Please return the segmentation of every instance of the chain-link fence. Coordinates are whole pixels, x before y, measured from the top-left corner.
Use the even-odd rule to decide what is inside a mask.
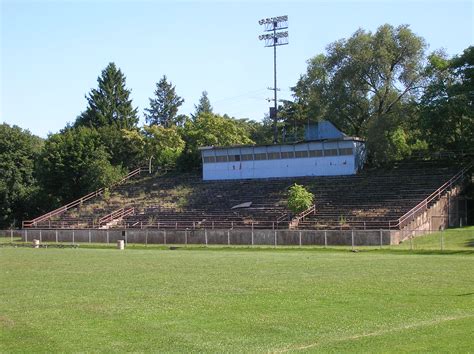
[[[353,250],[374,249],[454,251],[465,250],[474,250],[474,226],[456,229],[449,229],[437,231],[423,230],[284,230],[212,229],[161,230],[153,229],[32,229],[14,230],[0,230],[0,245],[4,247],[10,246],[17,247],[33,247],[34,242],[39,247],[59,247],[87,245],[97,245],[114,247],[120,239],[127,245],[141,245],[145,246],[162,245],[201,246],[236,246],[259,247],[302,247],[341,248]]]

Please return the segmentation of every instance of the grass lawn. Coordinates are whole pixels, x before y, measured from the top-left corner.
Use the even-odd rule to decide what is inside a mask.
[[[474,346],[474,255],[469,253],[451,254],[423,254],[383,251],[359,252],[285,249],[281,250],[251,251],[243,249],[211,250],[190,250],[130,249],[123,251],[111,249],[58,249],[0,248],[0,352],[21,351],[146,351],[203,352],[370,351],[419,351],[470,352]]]

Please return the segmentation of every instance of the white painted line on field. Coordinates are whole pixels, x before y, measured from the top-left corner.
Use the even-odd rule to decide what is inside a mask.
[[[474,314],[468,314],[470,315],[453,316],[449,316],[437,318],[429,321],[422,321],[413,323],[398,327],[386,329],[368,333],[362,334],[339,338],[334,340],[324,341],[317,342],[301,346],[297,346],[274,350],[269,352],[276,353],[283,353],[293,351],[297,351],[304,350],[316,347],[322,344],[328,344],[334,342],[340,342],[360,339],[360,338],[383,335],[391,332],[395,332],[419,327],[430,326],[449,321],[453,321],[468,318],[474,317]]]

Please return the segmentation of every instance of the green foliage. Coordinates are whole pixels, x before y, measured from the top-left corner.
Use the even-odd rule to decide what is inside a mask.
[[[174,125],[179,125],[180,122],[177,119],[178,108],[183,104],[184,100],[176,94],[175,88],[170,81],[169,83],[165,75],[163,77],[156,85],[156,89],[154,93],[154,98],[150,98],[150,108],[145,109],[145,114],[146,122],[150,125],[161,125],[165,127],[170,127]]]
[[[303,186],[295,183],[294,185],[289,188],[288,195],[288,208],[294,213],[299,213],[306,210],[314,204],[314,195],[310,192]]]
[[[181,137],[176,127],[172,126],[169,129],[162,126],[153,125],[143,127],[144,133],[144,137],[145,149],[147,158],[153,158],[155,164],[162,167],[167,166],[174,166],[176,163],[185,146],[185,142]]]
[[[428,71],[430,75],[430,81],[421,100],[421,126],[430,147],[437,150],[473,151],[474,131],[474,47],[472,46],[465,50],[463,54],[450,60],[442,53],[436,53],[431,56]]]
[[[197,106],[195,104],[195,112],[193,116],[194,119],[203,113],[213,113],[213,109],[209,100],[207,91],[203,91],[201,97]]]
[[[370,150],[390,146],[400,141],[399,121],[400,113],[413,97],[417,95],[425,74],[423,63],[425,47],[424,39],[415,35],[406,25],[395,27],[387,24],[378,28],[374,34],[361,29],[357,31],[348,39],[342,39],[327,46],[327,53],[316,56],[309,61],[307,73],[303,75],[293,89],[295,97],[295,111],[300,115],[316,120],[326,119],[331,121],[343,131],[351,135],[360,136],[369,140],[373,138],[368,131],[371,127],[390,126],[391,130],[387,134],[379,132],[369,150],[370,156],[377,156],[385,152],[378,150]],[[397,147],[395,157],[385,153],[387,158],[395,158],[403,151]]]
[[[109,156],[102,144],[101,137],[97,130],[90,128],[80,127],[68,130],[61,134],[55,134],[48,137],[39,161],[39,179],[45,192],[58,198],[61,203],[68,202],[101,187],[109,185],[120,178],[123,174],[122,168],[110,165]]]
[[[112,165],[120,165],[130,170],[143,164],[146,159],[144,151],[144,138],[138,129],[118,129],[114,126],[105,126],[97,129],[104,147],[110,157],[109,160]]]
[[[10,126],[5,123],[0,125],[0,228],[4,228],[15,225],[17,226],[20,221],[38,209],[39,203],[35,200],[39,193],[37,182],[35,176],[34,166],[37,156],[41,151],[43,143],[42,139],[33,135],[28,131],[15,126]]]
[[[186,144],[184,153],[180,160],[181,167],[185,169],[192,168],[199,166],[201,161],[200,154],[198,148],[205,146],[225,146],[243,144],[250,144],[254,143],[249,136],[249,131],[244,127],[242,123],[237,120],[226,115],[222,116],[210,113],[203,113],[193,121],[187,121],[181,133]]]
[[[132,107],[132,101],[129,97],[131,92],[125,87],[126,83],[126,79],[121,70],[116,67],[114,63],[110,63],[102,72],[101,76],[97,78],[98,84],[98,89],[92,89],[91,93],[87,96],[88,106],[84,112],[78,117],[75,123],[76,127],[81,126],[94,127],[115,126],[116,129],[130,129],[136,127],[138,122],[137,109]]]

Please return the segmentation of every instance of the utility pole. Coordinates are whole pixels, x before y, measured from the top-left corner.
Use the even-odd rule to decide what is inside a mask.
[[[274,91],[274,107],[270,107],[270,117],[274,122],[273,131],[274,129],[274,143],[278,143],[278,131],[277,127],[278,111],[277,91],[280,91],[277,87],[276,51],[276,47],[282,45],[288,45],[288,31],[281,32],[281,30],[288,28],[288,16],[284,16],[281,16],[263,19],[259,21],[259,25],[264,25],[264,32],[272,32],[272,33],[260,35],[258,40],[265,40],[265,47],[273,47],[274,51],[274,87],[269,89]]]

